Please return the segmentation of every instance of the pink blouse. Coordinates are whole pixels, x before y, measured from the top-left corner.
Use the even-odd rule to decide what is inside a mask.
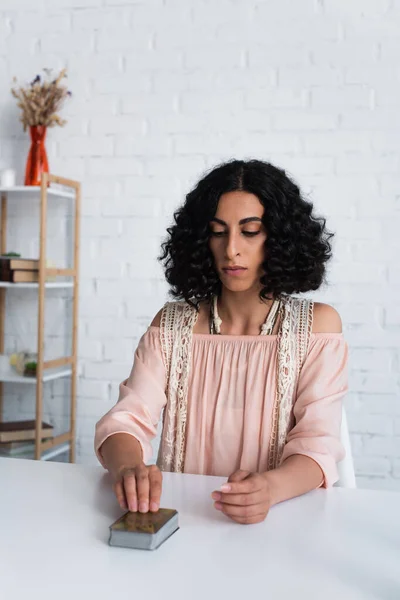
[[[193,334],[191,367],[189,378],[184,473],[228,476],[238,469],[259,472],[267,471],[269,442],[276,385],[277,335],[255,336]],[[307,356],[300,375],[293,412],[294,424],[288,435],[282,461],[294,454],[307,455],[318,463],[324,474],[323,486],[328,487],[338,480],[336,463],[344,458],[344,450],[340,440],[341,410],[342,400],[348,388],[347,375],[348,348],[342,333],[312,333]],[[163,360],[158,327],[150,326],[141,338],[135,353],[133,368],[128,379],[121,383],[118,403],[96,424],[95,449],[99,460],[105,466],[99,449],[108,437],[119,432],[125,432],[135,437],[141,445],[145,464],[152,458],[151,440],[157,435],[157,427],[166,399],[165,390],[166,374]]]

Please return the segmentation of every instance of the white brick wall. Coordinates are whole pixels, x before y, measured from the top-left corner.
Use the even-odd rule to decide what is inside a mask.
[[[329,271],[329,286],[313,296],[336,306],[341,314],[350,348],[351,390],[346,401],[359,484],[400,490],[400,313],[397,300],[400,289],[400,272],[396,259],[399,250],[400,142],[399,0],[264,0],[234,1],[187,0],[36,0],[2,0],[0,7],[0,168],[15,165],[22,180],[29,138],[20,130],[16,105],[9,92],[12,76],[29,80],[44,66],[68,67],[73,98],[63,112],[69,122],[66,128],[48,131],[48,150],[52,171],[83,180],[82,266],[80,316],[80,361],[82,370],[78,402],[78,460],[93,462],[92,441],[94,423],[116,400],[119,380],[127,376],[138,339],[165,300],[167,290],[155,258],[172,213],[205,168],[230,157],[260,157],[287,168],[328,218],[328,226],[337,231],[334,260]],[[32,298],[19,295],[8,299],[7,350],[34,343],[35,326],[21,315],[33,315]],[[34,253],[38,240],[32,237],[33,207],[10,209],[10,244]],[[7,415],[29,415],[32,401],[25,388],[6,386]],[[48,416],[65,415],[63,396],[69,388],[65,381],[46,386],[45,406]],[[61,256],[65,249],[59,243],[62,215],[53,207],[52,257]],[[61,295],[50,298],[51,322],[57,323],[65,306]],[[49,352],[62,347],[62,332],[49,324]]]

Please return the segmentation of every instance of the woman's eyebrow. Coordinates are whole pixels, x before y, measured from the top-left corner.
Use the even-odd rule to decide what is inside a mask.
[[[262,222],[262,219],[254,216],[255,217],[250,217],[242,219],[239,221],[239,225],[242,225],[247,223],[256,221],[258,222]],[[218,218],[214,217],[215,218],[211,219],[211,222],[216,222],[224,226],[227,226],[227,223],[224,221]]]

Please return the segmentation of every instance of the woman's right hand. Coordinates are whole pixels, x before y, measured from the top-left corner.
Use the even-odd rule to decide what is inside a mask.
[[[158,511],[159,507],[162,488],[162,474],[156,465],[145,466],[144,462],[140,462],[135,466],[126,466],[119,468],[115,476],[113,487],[116,497],[122,509],[137,512],[145,513],[149,511],[154,512]]]

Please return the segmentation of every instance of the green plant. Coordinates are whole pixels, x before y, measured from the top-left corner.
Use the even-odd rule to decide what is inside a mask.
[[[37,367],[37,363],[32,361],[25,364],[24,373],[25,376],[34,376],[36,375]]]

